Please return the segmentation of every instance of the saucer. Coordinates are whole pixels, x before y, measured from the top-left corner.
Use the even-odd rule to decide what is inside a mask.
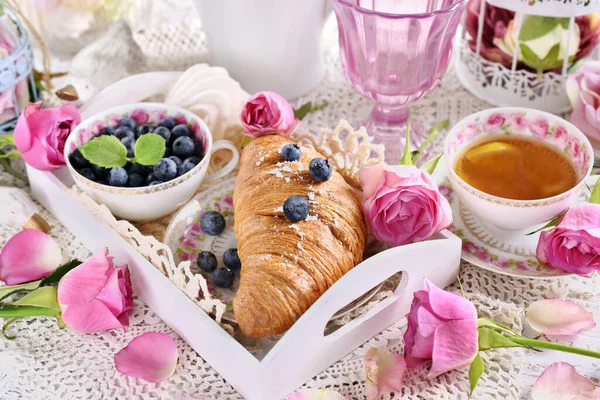
[[[570,273],[560,270],[550,268],[536,259],[536,250],[541,231],[531,235],[526,234],[542,227],[544,224],[521,231],[509,231],[497,228],[483,221],[462,204],[455,193],[448,179],[445,164],[440,162],[434,174],[434,178],[438,184],[440,191],[449,201],[453,214],[453,223],[448,229],[458,236],[463,241],[462,252],[462,259],[481,268],[497,273],[522,278],[547,279],[570,275]],[[586,181],[588,188],[576,199],[575,204],[589,201],[590,191],[599,176],[589,176]]]
[[[170,222],[166,232],[164,241],[172,251],[176,266],[182,261],[190,261],[192,271],[203,275],[206,279],[209,292],[228,306],[223,316],[223,320],[233,323],[237,323],[232,308],[232,302],[239,287],[240,271],[235,271],[235,279],[232,288],[220,288],[215,286],[212,281],[212,273],[208,273],[199,269],[195,261],[198,254],[203,251],[211,251],[217,258],[219,268],[223,266],[222,255],[228,249],[238,247],[234,232],[234,218],[233,197],[235,177],[214,185],[199,193],[177,212]],[[201,230],[199,222],[202,214],[207,211],[218,211],[225,217],[226,223],[225,231],[220,236],[213,236],[205,235]],[[348,314],[365,304],[381,290],[383,282],[336,313],[330,320],[338,319]],[[204,296],[199,292],[199,299]]]

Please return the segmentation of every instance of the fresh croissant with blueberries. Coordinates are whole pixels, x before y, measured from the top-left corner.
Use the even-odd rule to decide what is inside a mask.
[[[367,236],[367,229],[357,194],[338,172],[334,171],[320,154],[312,148],[301,146],[279,135],[267,135],[254,139],[243,151],[240,170],[236,180],[233,199],[235,220],[234,225],[241,265],[240,285],[233,302],[234,314],[240,328],[248,337],[263,337],[282,333],[289,329],[327,289],[362,260]]]

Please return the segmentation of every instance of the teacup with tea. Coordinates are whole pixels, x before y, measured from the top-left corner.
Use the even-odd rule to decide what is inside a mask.
[[[502,229],[511,230],[529,229],[549,221],[564,211],[581,193],[585,185],[585,178],[590,175],[593,164],[593,149],[587,138],[574,126],[561,118],[541,111],[523,108],[496,108],[474,114],[464,119],[453,128],[446,139],[444,153],[449,179],[461,202],[482,220]]]

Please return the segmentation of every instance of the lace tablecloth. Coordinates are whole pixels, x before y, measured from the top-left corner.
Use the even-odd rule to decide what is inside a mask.
[[[174,399],[187,396],[209,399],[243,399],[232,387],[144,304],[137,300],[131,318],[131,327],[126,333],[115,331],[84,335],[58,328],[54,320],[45,318],[19,320],[11,326],[12,332],[19,332],[15,340],[0,339],[0,399],[144,399],[151,398]],[[543,298],[567,297],[596,313],[600,312],[600,277],[586,279],[569,277],[550,280],[522,280],[494,274],[464,263],[460,273],[465,291],[478,307],[480,312],[521,330],[523,309],[533,301]],[[207,56],[199,21],[189,15],[196,15],[192,4],[185,1],[157,0],[147,30],[133,35],[147,57],[151,69],[182,67],[194,62],[206,61]],[[555,361],[569,361],[598,384],[600,363],[576,356],[515,350],[488,351],[485,374],[474,397],[482,399],[509,399],[528,398],[533,383],[546,366]],[[346,118],[356,127],[365,119],[370,109],[370,102],[360,97],[346,81],[340,66],[335,21],[330,20],[324,34],[327,69],[326,75],[319,87],[297,102],[296,106],[309,100],[320,102],[326,100],[330,103],[326,109],[308,116],[302,123],[303,129],[316,133],[320,127],[334,127],[340,118]],[[148,331],[168,332],[177,342],[180,356],[175,375],[164,383],[152,384],[120,375],[114,368],[113,355],[135,336]],[[395,352],[401,352],[406,321],[402,319],[392,326],[308,382],[305,386],[334,388],[350,399],[363,399],[364,379],[362,356],[370,346],[386,346]],[[465,116],[490,106],[469,94],[460,84],[451,68],[437,90],[419,103],[428,110],[418,116],[426,127],[445,118],[453,124]],[[424,370],[407,372],[403,392],[383,398],[440,399],[467,398],[468,383],[466,371],[455,371],[434,380],[426,380]],[[70,256],[84,259],[90,255],[77,239],[44,210],[43,215],[53,227],[52,235]],[[570,340],[583,347],[597,347],[600,329],[596,328]],[[0,246],[18,229],[0,222]],[[24,186],[3,171],[0,175],[0,185]],[[443,140],[441,136],[434,145],[439,149]],[[158,17],[169,14],[167,22]],[[67,66],[69,61],[62,61],[58,66]],[[169,65],[165,65],[165,55],[169,56]]]

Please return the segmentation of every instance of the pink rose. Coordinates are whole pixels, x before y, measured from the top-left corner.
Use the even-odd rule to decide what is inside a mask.
[[[553,136],[555,140],[562,144],[566,144],[569,140],[569,136],[567,131],[565,127],[561,125],[557,125],[554,130]]]
[[[18,114],[26,106],[29,101],[29,85],[28,87],[29,77],[17,76],[20,80],[13,88],[5,90],[0,94],[0,123],[10,120],[18,116]],[[12,35],[6,26],[0,24],[0,59],[6,59],[17,49],[17,43]],[[10,25],[16,32],[16,26],[12,25],[10,20],[6,20]],[[16,97],[16,104],[14,101]]]
[[[514,133],[521,133],[525,130],[527,126],[527,122],[523,114],[521,113],[514,113],[508,116],[508,118],[511,132]]]
[[[363,211],[367,222],[376,238],[387,243],[397,246],[424,240],[450,225],[452,221],[452,214],[450,206],[446,198],[441,195],[437,186],[430,175],[414,166],[385,166],[378,164],[373,166],[362,168],[359,176],[365,199],[363,203]]]
[[[547,121],[543,118],[536,118],[531,121],[529,125],[529,129],[536,137],[544,139],[549,136],[549,125]]]
[[[63,167],[65,163],[63,152],[66,140],[71,131],[78,125],[81,119],[78,109],[73,105],[69,104],[54,108],[42,109],[42,102],[27,105],[19,118],[14,133],[16,146],[26,163],[39,170],[48,171]]]
[[[408,327],[404,336],[405,348],[405,357],[408,368],[419,368],[428,364],[432,364],[428,376],[432,378],[454,369],[463,368],[471,364],[478,352],[478,334],[477,313],[473,304],[460,295],[444,291],[425,279],[425,289],[415,293],[408,319]]]
[[[576,73],[569,75],[567,82],[567,93],[573,109],[571,115],[571,122],[581,130],[586,135],[596,141],[600,141],[600,61],[586,61],[579,69]]]
[[[550,267],[590,278],[595,271],[600,270],[600,204],[581,203],[570,208],[564,215],[556,227],[548,231],[543,231],[540,236],[536,253],[537,259]]]
[[[273,92],[264,91],[266,92],[259,92],[251,96],[245,104],[240,117],[244,128],[244,134],[253,138],[270,134],[279,134],[290,138],[298,126],[299,120],[295,118],[293,109],[289,103],[281,96]]]
[[[7,285],[15,285],[34,281],[43,278],[53,272],[56,268],[60,266],[62,259],[62,251],[56,242],[48,235],[41,231],[33,229],[25,229],[12,237],[5,245],[0,254],[0,279]]]
[[[502,130],[501,129],[505,122],[505,119],[503,115],[499,113],[494,113],[489,116],[488,119],[485,124],[484,129],[486,132],[491,133],[498,133]]]
[[[127,265],[114,267],[112,257],[108,257],[108,248],[104,251],[88,259],[82,264],[68,272],[60,281],[58,285],[58,302],[61,308],[63,321],[69,328],[82,333],[92,333],[117,328],[126,329],[129,325],[129,311],[133,306],[132,291],[129,273]]]

